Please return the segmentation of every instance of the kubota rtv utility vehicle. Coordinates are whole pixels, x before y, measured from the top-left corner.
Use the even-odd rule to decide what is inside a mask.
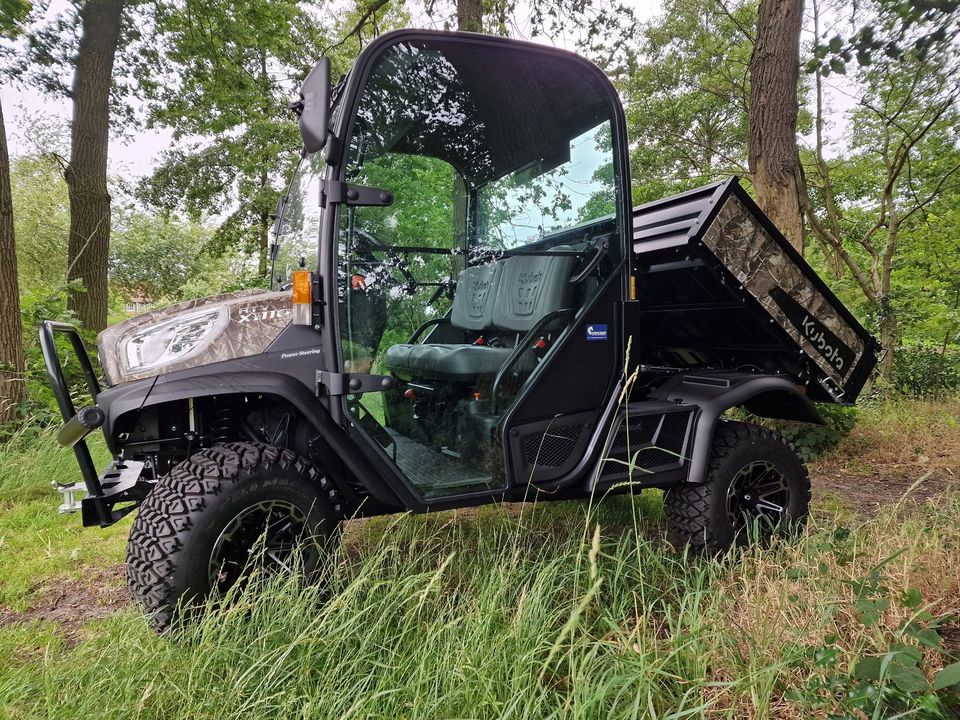
[[[129,586],[159,629],[171,625],[180,608],[235,585],[256,549],[267,565],[286,569],[295,553],[313,570],[343,518],[405,511],[424,512],[500,501],[555,500],[662,487],[672,531],[683,541],[712,552],[729,547],[752,526],[767,534],[803,522],[811,492],[805,469],[788,443],[767,429],[720,419],[727,409],[740,406],[759,416],[819,422],[813,401],[853,402],[875,364],[876,344],[750,200],[735,178],[633,209],[624,114],[612,84],[594,65],[570,53],[498,37],[404,30],[381,37],[365,49],[344,81],[330,89],[328,63],[322,59],[303,85],[299,110],[304,153],[275,222],[275,257],[290,286],[276,291],[246,291],[186,302],[121,322],[97,338],[103,387],[73,327],[47,322],[40,331],[48,370],[65,418],[58,440],[76,451],[83,482],[61,485],[65,510],[82,509],[83,524],[107,526],[138,506],[127,551]],[[68,336],[90,389],[91,404],[75,411],[54,342],[58,332]],[[83,439],[101,428],[115,460],[98,475]]]

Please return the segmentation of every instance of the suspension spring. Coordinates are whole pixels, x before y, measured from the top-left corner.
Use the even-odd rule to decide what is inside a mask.
[[[232,403],[225,403],[214,405],[211,412],[210,427],[210,436],[215,443],[219,443],[226,442],[232,439],[233,431],[236,427],[236,412]]]

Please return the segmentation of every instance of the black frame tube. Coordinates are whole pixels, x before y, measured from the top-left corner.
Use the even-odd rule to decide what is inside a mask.
[[[77,358],[88,388],[95,403],[101,390],[95,371],[78,330],[70,324],[47,320],[40,324],[39,338],[47,374],[52,388],[65,423],[69,423],[74,417],[76,413],[64,375],[55,342],[55,333],[66,335]],[[89,496],[94,497],[103,496],[102,487],[85,440],[81,439],[74,445],[73,449]],[[110,524],[111,520],[108,509],[99,501],[96,505],[98,517],[102,524]]]

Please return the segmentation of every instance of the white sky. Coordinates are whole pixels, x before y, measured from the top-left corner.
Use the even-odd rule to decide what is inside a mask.
[[[15,156],[24,152],[25,130],[32,117],[40,116],[58,119],[68,128],[71,114],[70,103],[64,99],[54,99],[40,95],[36,90],[3,83],[0,87],[0,94],[11,154]],[[109,153],[110,173],[128,178],[146,175],[159,163],[162,153],[171,147],[172,133],[165,129],[136,131],[128,138],[112,136]],[[841,115],[853,103],[843,94],[842,79],[839,84],[840,92],[834,91],[830,93],[834,122],[829,135],[837,139],[844,131]],[[513,26],[513,36],[572,49],[576,41],[576,37],[530,37],[529,24],[521,20]],[[661,0],[626,0],[632,5],[639,22],[654,17],[661,8]],[[423,27],[439,25],[409,4],[413,24]],[[68,5],[68,0],[52,0],[46,14],[51,17]],[[837,86],[839,82],[833,81],[830,85]]]

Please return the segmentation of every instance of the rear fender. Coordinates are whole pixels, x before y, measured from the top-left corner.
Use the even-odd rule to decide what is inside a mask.
[[[706,479],[713,438],[717,422],[723,413],[734,407],[743,407],[753,414],[763,417],[824,424],[823,419],[813,404],[792,380],[783,376],[759,375],[742,373],[712,374],[700,375],[676,375],[659,387],[651,396],[655,399],[693,405],[699,408],[693,431],[693,438],[686,481],[692,483],[703,483]]]

